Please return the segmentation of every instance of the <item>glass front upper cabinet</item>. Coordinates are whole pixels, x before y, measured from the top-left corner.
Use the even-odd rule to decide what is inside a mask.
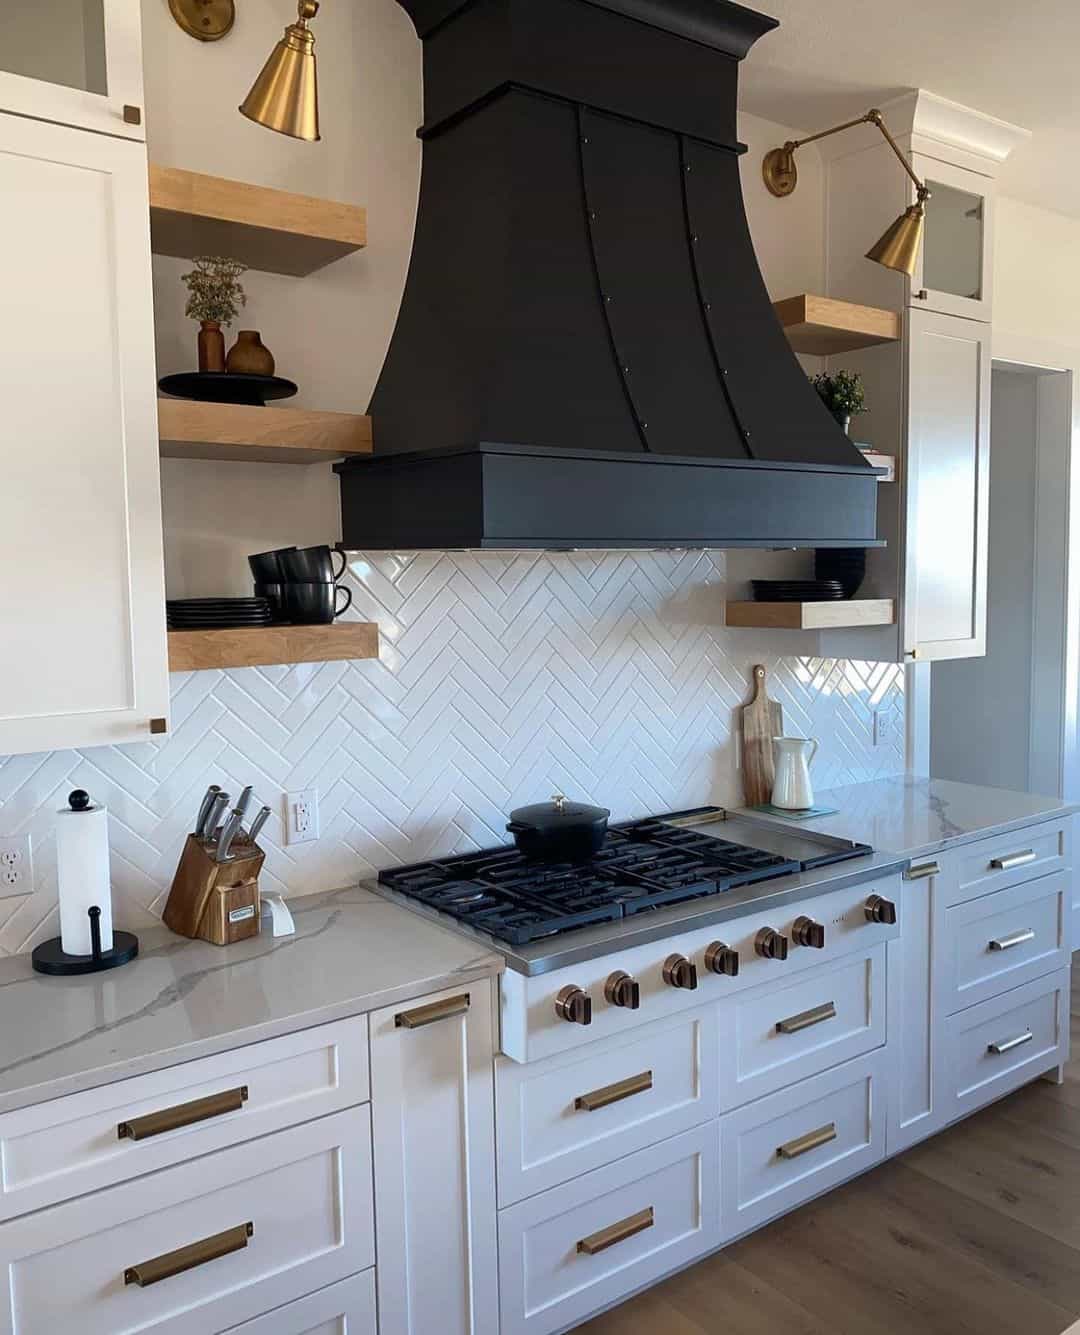
[[[912,305],[949,314],[989,320],[991,270],[990,215],[994,203],[989,193],[992,182],[977,173],[918,156],[914,160],[915,169],[932,192],[927,204],[924,236],[920,259],[911,281]]]
[[[130,138],[145,138],[141,65],[139,0],[35,0],[31,3],[14,4],[6,9],[0,41],[0,110]]]

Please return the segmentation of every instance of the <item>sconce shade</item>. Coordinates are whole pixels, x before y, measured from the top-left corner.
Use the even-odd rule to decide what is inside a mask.
[[[313,17],[319,6],[311,0],[301,0],[298,21],[287,28],[283,37],[276,45],[239,110],[248,118],[274,131],[312,143],[320,139],[318,105],[316,57],[314,51],[314,36],[307,24],[307,18]]]
[[[867,258],[895,271],[911,276],[914,271],[923,234],[925,219],[925,207],[922,200],[906,209],[866,254]]]

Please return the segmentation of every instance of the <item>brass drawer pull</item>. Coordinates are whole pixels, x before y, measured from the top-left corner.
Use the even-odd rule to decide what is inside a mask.
[[[993,951],[1003,951],[1025,943],[1035,939],[1036,935],[1035,930],[1027,929],[1015,933],[1010,936],[997,939],[991,939],[988,943],[988,950]]]
[[[1034,1040],[1034,1032],[1028,1031],[1022,1034],[1007,1040],[996,1042],[990,1042],[987,1046],[988,1053],[994,1055],[1003,1055]]]
[[[650,1090],[653,1086],[652,1070],[648,1070],[641,1073],[577,1097],[574,1103],[575,1109],[589,1111],[598,1110],[642,1092]]]
[[[654,1207],[648,1207],[640,1212],[578,1241],[576,1245],[576,1252],[591,1255],[596,1255],[621,1242],[653,1226],[654,1222]]]
[[[466,993],[422,1006],[395,1015],[395,1027],[411,1029],[415,1029],[468,1013],[470,1006],[470,994]]]
[[[777,1033],[784,1034],[794,1034],[836,1017],[836,1008],[834,1002],[830,1001],[816,1007],[777,1022],[775,1028]]]
[[[793,1160],[811,1151],[828,1143],[837,1138],[836,1123],[831,1123],[827,1125],[779,1146],[777,1150],[777,1156],[782,1159]]]
[[[1037,852],[1033,849],[1028,849],[1005,856],[993,858],[990,863],[991,869],[1007,871],[1031,863],[1037,859]]]
[[[910,881],[928,878],[939,875],[941,870],[939,862],[934,861],[910,866],[904,874],[904,879]]]
[[[124,1285],[149,1286],[245,1248],[254,1232],[253,1222],[248,1222],[128,1268],[124,1272]]]
[[[119,1123],[117,1129],[119,1139],[142,1140],[240,1109],[250,1096],[247,1085],[233,1089]]]

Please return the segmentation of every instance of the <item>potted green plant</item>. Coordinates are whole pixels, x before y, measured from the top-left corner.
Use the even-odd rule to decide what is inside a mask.
[[[845,432],[849,431],[851,418],[866,412],[864,387],[860,373],[840,370],[833,373],[822,373],[811,377],[811,382],[819,396]]]
[[[196,257],[194,270],[181,276],[189,294],[184,314],[200,323],[198,338],[198,363],[200,372],[225,372],[225,345],[222,325],[229,326],[246,303],[246,296],[238,278],[247,268],[238,261],[225,257]]]

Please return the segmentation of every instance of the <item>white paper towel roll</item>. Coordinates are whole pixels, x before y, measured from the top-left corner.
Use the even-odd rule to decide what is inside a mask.
[[[103,806],[93,805],[83,810],[63,809],[58,812],[57,831],[57,856],[61,943],[64,953],[77,956],[92,955],[89,909],[96,904],[101,910],[100,925],[101,947],[103,951],[112,950],[113,940],[107,809]]]

